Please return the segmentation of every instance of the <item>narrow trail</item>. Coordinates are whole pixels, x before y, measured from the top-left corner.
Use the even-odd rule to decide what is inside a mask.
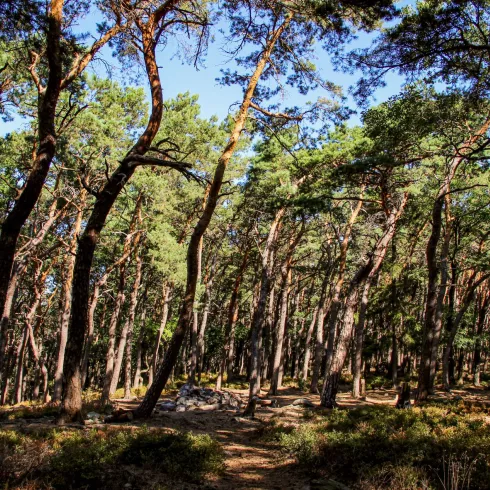
[[[207,411],[161,412],[148,420],[114,424],[98,424],[85,427],[79,426],[80,431],[107,427],[136,428],[143,425],[173,431],[191,431],[196,434],[208,434],[219,442],[225,453],[226,469],[221,475],[211,477],[200,484],[188,484],[172,487],[176,489],[205,489],[228,490],[253,489],[310,490],[330,488],[316,485],[314,475],[306,473],[296,465],[293,459],[282,453],[274,443],[263,440],[263,430],[272,420],[294,426],[304,423],[305,408],[291,404],[299,398],[307,399],[318,407],[320,402],[318,395],[305,393],[295,388],[282,388],[275,398],[278,403],[278,408],[262,407],[257,410],[255,419],[242,418],[236,411]],[[392,390],[369,391],[365,400],[354,400],[348,392],[339,393],[338,398],[339,404],[344,408],[372,405],[393,405],[397,394]],[[39,420],[1,423],[0,428],[28,432],[48,426],[52,427],[52,421]],[[471,400],[490,405],[490,391],[473,389],[460,392],[465,395],[465,400]],[[127,409],[135,408],[140,401],[114,400],[119,407]],[[246,399],[248,394],[247,390],[228,390]],[[263,391],[260,396],[265,397],[267,392]],[[461,396],[455,391],[451,396]],[[441,392],[438,396],[449,396]],[[172,396],[171,392],[166,397]]]

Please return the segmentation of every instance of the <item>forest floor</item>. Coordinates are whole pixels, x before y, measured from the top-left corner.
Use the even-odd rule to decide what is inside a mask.
[[[161,412],[149,420],[114,424],[96,424],[78,429],[86,431],[105,428],[109,426],[137,430],[143,427],[163,429],[171,433],[191,432],[197,435],[208,435],[219,443],[224,452],[225,468],[217,474],[208,476],[205,480],[193,483],[173,483],[170,487],[156,486],[151,488],[166,488],[247,489],[321,489],[330,490],[348,488],[332,480],[318,482],[318,475],[297,464],[297,458],[281,449],[278,442],[264,436],[268,429],[278,424],[289,427],[293,431],[308,422],[308,414],[321,415],[319,395],[307,393],[291,387],[281,388],[276,399],[279,405],[275,408],[261,407],[257,409],[255,419],[243,418],[235,411],[207,411]],[[459,401],[467,405],[477,405],[489,425],[490,389],[465,388],[447,394],[441,391],[435,394],[434,399],[449,402]],[[384,389],[370,390],[364,400],[353,399],[347,389],[338,394],[339,407],[347,410],[361,407],[394,406],[396,398],[396,391]],[[0,421],[0,430],[28,434],[53,426],[53,416],[39,419],[20,419],[9,417]],[[128,409],[135,408],[140,401],[136,399],[131,401],[113,400],[119,408]],[[315,404],[315,410],[291,405],[299,398],[306,399]],[[247,390],[229,389],[245,401],[248,394]],[[177,392],[169,392],[164,397],[172,397]],[[139,488],[132,483],[125,488]],[[261,396],[265,397],[268,392],[262,391]],[[15,413],[16,408],[12,407],[11,413]],[[18,488],[39,488],[18,486]]]

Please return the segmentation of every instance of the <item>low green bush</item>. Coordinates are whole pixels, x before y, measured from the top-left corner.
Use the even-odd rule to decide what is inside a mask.
[[[490,426],[482,415],[464,414],[460,406],[427,406],[410,410],[398,410],[384,405],[350,410],[334,410],[307,423],[292,431],[283,431],[277,426],[273,435],[286,453],[295,457],[298,463],[315,469],[326,476],[338,478],[356,488],[385,488],[407,490],[418,488],[446,488],[442,482],[458,473],[461,485],[455,488],[488,489],[490,480]],[[470,477],[470,486],[466,483]]]
[[[125,430],[121,427],[117,429],[95,429],[88,431],[69,431],[57,429],[38,434],[20,435],[12,431],[0,431],[0,483],[8,487],[31,481],[42,482],[41,488],[99,488],[118,489],[135,478],[130,468],[136,468],[152,480],[164,474],[178,481],[191,482],[202,481],[206,474],[220,474],[224,468],[224,454],[219,444],[207,435],[193,435],[189,433],[169,433],[162,430],[150,429]],[[26,465],[26,461],[33,450],[37,451],[38,456],[34,464]],[[145,488],[145,478],[141,479],[141,474],[138,481],[138,488]]]

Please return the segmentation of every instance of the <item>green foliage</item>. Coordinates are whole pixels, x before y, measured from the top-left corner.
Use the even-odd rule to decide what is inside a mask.
[[[429,488],[438,488],[448,469],[442,464],[451,460],[463,466],[471,465],[471,485],[467,488],[486,489],[490,476],[490,428],[482,415],[465,415],[459,406],[434,406],[401,411],[387,406],[365,407],[348,411],[334,410],[322,416],[317,416],[315,421],[305,424],[294,431],[275,429],[275,437],[285,452],[295,457],[300,464],[315,468],[329,477],[339,478],[357,488],[384,488],[411,489],[420,488],[429,481]]]
[[[132,479],[131,474],[123,470],[126,466],[133,465],[150,471],[152,481],[158,480],[161,474],[176,480],[191,482],[201,481],[207,474],[216,474],[222,472],[224,467],[224,456],[219,444],[207,435],[193,435],[189,433],[171,433],[161,430],[145,429],[129,430],[120,429],[92,430],[87,432],[54,430],[27,436],[22,436],[10,431],[0,431],[1,481],[8,485],[27,479],[41,480],[47,485],[53,488],[119,488]],[[37,446],[42,456],[23,468],[19,465]],[[144,487],[144,478],[138,484]]]

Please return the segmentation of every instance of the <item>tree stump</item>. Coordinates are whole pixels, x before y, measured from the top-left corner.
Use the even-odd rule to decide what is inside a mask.
[[[404,382],[401,386],[396,405],[396,408],[400,409],[404,409],[411,408],[411,404],[410,397],[411,393],[410,386],[408,382]]]

